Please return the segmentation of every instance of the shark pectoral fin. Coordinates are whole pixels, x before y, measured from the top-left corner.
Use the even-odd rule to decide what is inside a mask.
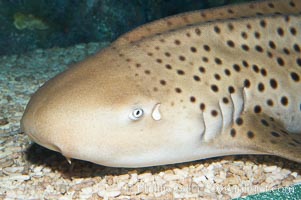
[[[242,150],[257,152],[261,152],[264,154],[268,154],[275,155],[292,160],[299,162],[301,162],[301,133],[291,133],[284,129],[282,125],[278,122],[272,118],[263,114],[254,114],[246,112],[236,119],[231,129],[225,133],[226,135],[223,134],[222,137],[225,137],[222,142],[224,143],[226,138],[228,148],[238,148]],[[219,144],[222,145],[225,149],[225,144]]]

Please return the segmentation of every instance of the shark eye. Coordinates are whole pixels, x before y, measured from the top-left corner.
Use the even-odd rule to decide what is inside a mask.
[[[135,120],[135,121],[139,119],[143,116],[144,112],[143,109],[139,108],[134,109],[129,115],[129,117],[131,120]]]

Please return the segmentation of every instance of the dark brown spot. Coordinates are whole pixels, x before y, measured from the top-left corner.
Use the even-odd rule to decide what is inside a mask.
[[[228,77],[229,75],[230,77],[231,73],[229,69],[225,69],[224,72]]]
[[[277,31],[278,35],[282,37],[284,34],[284,30],[280,27],[276,29],[278,30]]]
[[[256,113],[260,113],[261,111],[261,107],[258,105],[257,104],[254,108],[254,112]]]
[[[183,70],[177,70],[177,74],[182,75],[186,74],[185,73]]]
[[[269,44],[270,48],[275,49],[276,49],[276,46],[274,42],[273,41],[269,41]]]
[[[181,93],[183,91],[179,88],[175,88],[175,90],[177,93]]]
[[[182,43],[178,40],[176,40],[173,42],[177,45],[180,45]]]
[[[270,58],[274,57],[273,56],[273,54],[269,51],[267,51],[267,56]]]
[[[223,97],[222,101],[224,102],[222,103],[228,104],[229,102],[228,98],[227,97]]]
[[[259,69],[257,65],[253,65],[252,68],[254,72],[258,73],[259,71]]]
[[[245,51],[249,51],[249,46],[245,44],[244,44],[240,46],[242,47],[241,48]]]
[[[221,78],[219,74],[214,74],[214,77],[216,80],[220,80]]]
[[[288,98],[284,96],[282,98],[281,96],[281,101],[280,101],[283,106],[287,106],[288,104]]]
[[[231,93],[231,94],[235,92],[235,90],[233,86],[229,86],[228,89],[229,93]]]
[[[267,71],[263,68],[259,71],[261,72],[262,76],[266,76],[267,75]]]
[[[219,58],[215,58],[215,63],[219,65],[223,64],[222,63],[222,60]]]
[[[195,32],[198,36],[201,35],[201,32],[199,28],[197,28],[196,27]]]
[[[258,86],[258,90],[261,92],[263,92],[265,88],[264,89],[264,84],[263,83],[259,83]]]
[[[209,52],[210,51],[210,47],[207,45],[203,45],[204,50]]]
[[[296,62],[301,68],[301,58],[298,58],[297,57]]]
[[[166,81],[164,80],[160,80],[160,84],[162,85],[166,85]]]
[[[234,30],[234,27],[232,23],[229,23],[228,26],[228,28],[230,31]]]
[[[288,55],[290,54],[290,52],[287,48],[283,48],[283,52]]]
[[[272,136],[276,137],[280,137],[280,134],[274,131],[271,132]]]
[[[227,12],[231,14],[235,13],[234,12],[232,9],[228,9]],[[229,23],[229,25],[230,25],[230,24]],[[232,24],[232,26],[233,26],[233,25]]]
[[[192,47],[190,48],[191,52],[196,53],[197,51],[198,50],[194,47]]]
[[[242,38],[247,39],[248,37],[247,33],[246,32],[242,32],[241,34]]]
[[[298,74],[294,72],[291,72],[290,74],[293,81],[298,82],[299,82],[300,78]]]
[[[269,124],[265,119],[261,119],[261,122],[263,125],[268,127],[269,125]]]
[[[276,80],[274,79],[270,79],[270,84],[271,88],[276,89],[278,85]]]
[[[241,62],[244,67],[247,68],[249,67],[249,63],[246,61],[244,60]]]
[[[240,126],[241,125],[243,124],[243,119],[241,118],[237,118],[236,120],[236,124]]]
[[[244,60],[243,59],[242,63],[245,68],[248,68],[249,66],[248,62]]]
[[[206,72],[205,68],[201,66],[200,68],[199,66],[199,70],[201,73],[205,73]]]
[[[272,107],[274,104],[272,100],[270,99],[267,100],[267,105]]]
[[[240,72],[241,69],[239,65],[238,64],[234,64],[233,67],[233,68],[236,72]]]
[[[260,37],[260,33],[259,32],[255,32],[254,34],[255,38],[259,39]]]
[[[200,108],[203,112],[205,109],[205,104],[203,103],[200,104]]]
[[[169,52],[165,52],[165,56],[168,57],[172,56],[171,55]]]
[[[260,26],[263,28],[267,27],[266,26],[266,24],[265,20],[260,20]]]
[[[218,92],[218,87],[215,85],[211,85],[211,87],[212,91],[217,92]]]
[[[294,44],[293,47],[296,52],[301,52],[301,50],[298,44]]]
[[[181,55],[180,57],[179,55],[179,60],[184,61],[187,59],[185,57]]]
[[[252,131],[248,131],[247,133],[247,137],[250,139],[254,138],[254,133]]]
[[[263,52],[263,48],[261,46],[257,45],[255,46],[255,50],[259,52]]]
[[[202,57],[202,61],[206,62],[206,63],[210,60],[206,57]]]
[[[245,79],[244,83],[244,87],[249,88],[251,84],[249,80],[247,79]]]
[[[162,63],[162,60],[160,59],[156,59],[157,64],[158,63]]]
[[[284,66],[284,60],[280,57],[278,57],[277,60],[278,65],[283,66]]]
[[[200,77],[196,75],[194,75],[193,78],[195,81],[200,81]]]
[[[172,66],[170,64],[166,64],[165,67],[170,70],[171,68],[172,70]]]
[[[214,26],[214,29],[215,33],[219,34],[221,31],[219,27],[218,26]]]
[[[270,3],[268,3],[268,5],[270,8],[274,8],[274,4]]]
[[[144,73],[148,75],[151,73],[150,70],[145,70]]]
[[[230,132],[230,135],[233,137],[237,136],[236,135],[236,131],[233,127]]]
[[[235,45],[233,41],[232,40],[228,40],[227,43],[228,46],[233,48],[234,46],[235,48]]]
[[[197,99],[193,96],[190,97],[190,102],[194,103],[196,100]]]
[[[211,113],[212,116],[215,117],[219,114],[218,113],[216,110],[212,110]]]
[[[295,7],[295,3],[292,1],[291,0],[289,4],[291,7]]]

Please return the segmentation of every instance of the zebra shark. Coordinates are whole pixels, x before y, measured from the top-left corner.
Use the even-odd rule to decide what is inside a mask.
[[[301,162],[301,22],[301,0],[270,0],[222,7],[185,13],[165,18],[142,26],[120,37],[108,47],[79,63],[48,81],[32,96],[21,121],[21,129],[37,143],[48,148],[61,153],[66,157],[84,160],[107,166],[120,167],[142,167],[183,162],[219,156],[239,154],[270,154]]]

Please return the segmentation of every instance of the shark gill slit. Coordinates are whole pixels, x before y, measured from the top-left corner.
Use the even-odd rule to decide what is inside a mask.
[[[201,117],[202,119],[201,120],[203,124],[203,128],[204,126],[203,131],[201,134],[201,140],[204,140],[204,137],[206,133],[206,123],[204,117],[204,111],[201,111]]]
[[[226,127],[225,126],[225,113],[226,115],[225,111],[222,110],[221,103],[221,99],[218,103],[218,108],[221,114],[222,122],[221,121],[222,125],[222,131],[220,132],[224,132]]]

